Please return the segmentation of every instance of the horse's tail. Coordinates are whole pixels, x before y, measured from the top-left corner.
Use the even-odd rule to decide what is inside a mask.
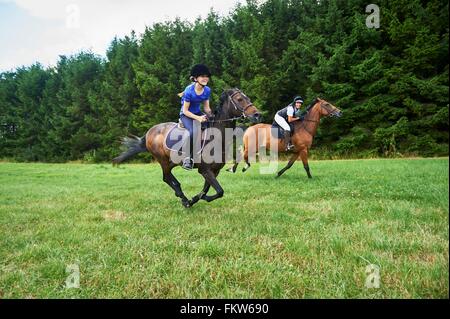
[[[126,147],[126,151],[125,151],[117,157],[112,160],[113,164],[118,164],[123,162],[124,161],[129,159],[135,155],[142,152],[146,152],[147,151],[146,144],[146,137],[144,134],[144,136],[140,138],[136,136],[122,138],[122,145]]]

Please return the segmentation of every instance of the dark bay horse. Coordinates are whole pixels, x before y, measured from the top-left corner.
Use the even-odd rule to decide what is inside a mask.
[[[293,154],[285,167],[277,173],[277,177],[280,176],[294,164],[296,160],[300,157],[302,161],[307,174],[308,178],[312,178],[308,162],[308,151],[311,146],[318,127],[320,122],[321,117],[332,116],[340,117],[343,113],[337,107],[322,99],[316,98],[312,103],[303,121],[294,121],[294,132],[290,141],[294,146]],[[249,143],[255,143],[256,147],[251,149],[258,150],[261,146],[265,146],[266,150],[270,149],[271,131],[271,124],[258,124],[248,128],[245,133],[243,139],[243,144],[244,148],[242,154],[247,166],[242,169],[243,173],[250,167],[249,158]],[[285,151],[284,139],[277,139],[278,145],[275,149],[280,153]],[[236,161],[233,166],[228,171],[235,173],[240,161]],[[258,135],[266,137],[262,142],[258,140]],[[264,134],[259,135],[259,130],[265,130]]]
[[[191,207],[201,199],[209,202],[214,200],[223,196],[224,191],[217,179],[218,174],[225,164],[225,155],[226,149],[230,147],[230,141],[227,142],[228,145],[222,145],[222,160],[213,162],[204,162],[203,157],[199,163],[193,163],[205,180],[203,190],[190,200],[184,194],[179,182],[172,173],[172,169],[181,164],[181,160],[173,162],[172,151],[165,147],[165,139],[170,130],[177,124],[173,122],[168,122],[156,125],[149,129],[147,133],[142,137],[124,138],[123,143],[128,149],[119,156],[113,159],[113,164],[118,164],[132,157],[136,154],[147,151],[151,153],[161,166],[163,173],[163,180],[175,191],[175,195],[180,198],[184,207]],[[221,136],[225,136],[225,128],[235,129],[237,118],[248,118],[254,121],[259,121],[260,117],[260,112],[252,103],[250,99],[240,90],[235,88],[223,92],[220,99],[220,105],[215,111],[214,119],[210,121],[210,126],[220,131]],[[215,190],[217,194],[210,196],[206,195],[211,185]],[[222,144],[226,143],[225,139],[222,139]]]

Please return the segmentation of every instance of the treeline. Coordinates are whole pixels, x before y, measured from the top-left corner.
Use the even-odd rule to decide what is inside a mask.
[[[322,123],[314,146],[337,156],[355,155],[366,156],[409,154],[431,156],[448,154],[449,128],[448,44],[449,32],[447,1],[380,1],[380,28],[367,28],[366,1],[269,0],[263,3],[252,1],[237,6],[224,18],[212,12],[204,19],[191,23],[179,20],[154,24],[138,38],[133,31],[129,36],[113,40],[104,58],[85,51],[70,57],[61,56],[56,66],[45,68],[38,63],[0,74],[0,158],[11,158],[21,161],[62,161],[75,160],[108,161],[119,153],[119,138],[128,134],[143,135],[153,124],[177,120],[180,104],[178,94],[187,84],[190,67],[196,63],[205,63],[211,68],[213,75],[210,85],[213,89],[212,102],[213,107],[224,88],[240,87],[265,114],[265,122],[271,122],[275,112],[289,103],[294,95],[302,94],[308,102],[319,95],[344,110],[344,116],[337,120],[325,119]]]

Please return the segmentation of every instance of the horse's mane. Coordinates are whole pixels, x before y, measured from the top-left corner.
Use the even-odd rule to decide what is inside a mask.
[[[311,110],[315,104],[319,102],[319,98],[317,96],[306,108],[305,118],[309,115]],[[296,121],[295,120],[294,125],[302,125],[303,121]]]
[[[222,93],[219,99],[219,102],[217,106],[214,111],[214,115],[218,115],[222,110],[222,107],[224,103],[228,96],[229,92],[233,91],[233,89],[225,89]]]
[[[307,115],[312,108],[319,100],[319,98],[317,97],[306,107],[307,113]]]

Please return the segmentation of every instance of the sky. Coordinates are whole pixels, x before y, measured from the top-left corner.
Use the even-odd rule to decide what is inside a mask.
[[[164,0],[160,1],[146,0],[0,0],[0,72],[13,70],[23,65],[28,66],[38,61],[45,66],[55,65],[60,55],[69,55],[77,53],[83,50],[89,50],[100,55],[105,56],[107,48],[115,36],[122,37],[130,34],[133,29],[138,35],[145,31],[145,26],[150,26],[155,23],[179,18],[193,22],[198,16],[205,18],[212,7],[220,15],[224,16],[239,3],[243,4],[244,0],[199,0],[195,1],[179,0]]]

